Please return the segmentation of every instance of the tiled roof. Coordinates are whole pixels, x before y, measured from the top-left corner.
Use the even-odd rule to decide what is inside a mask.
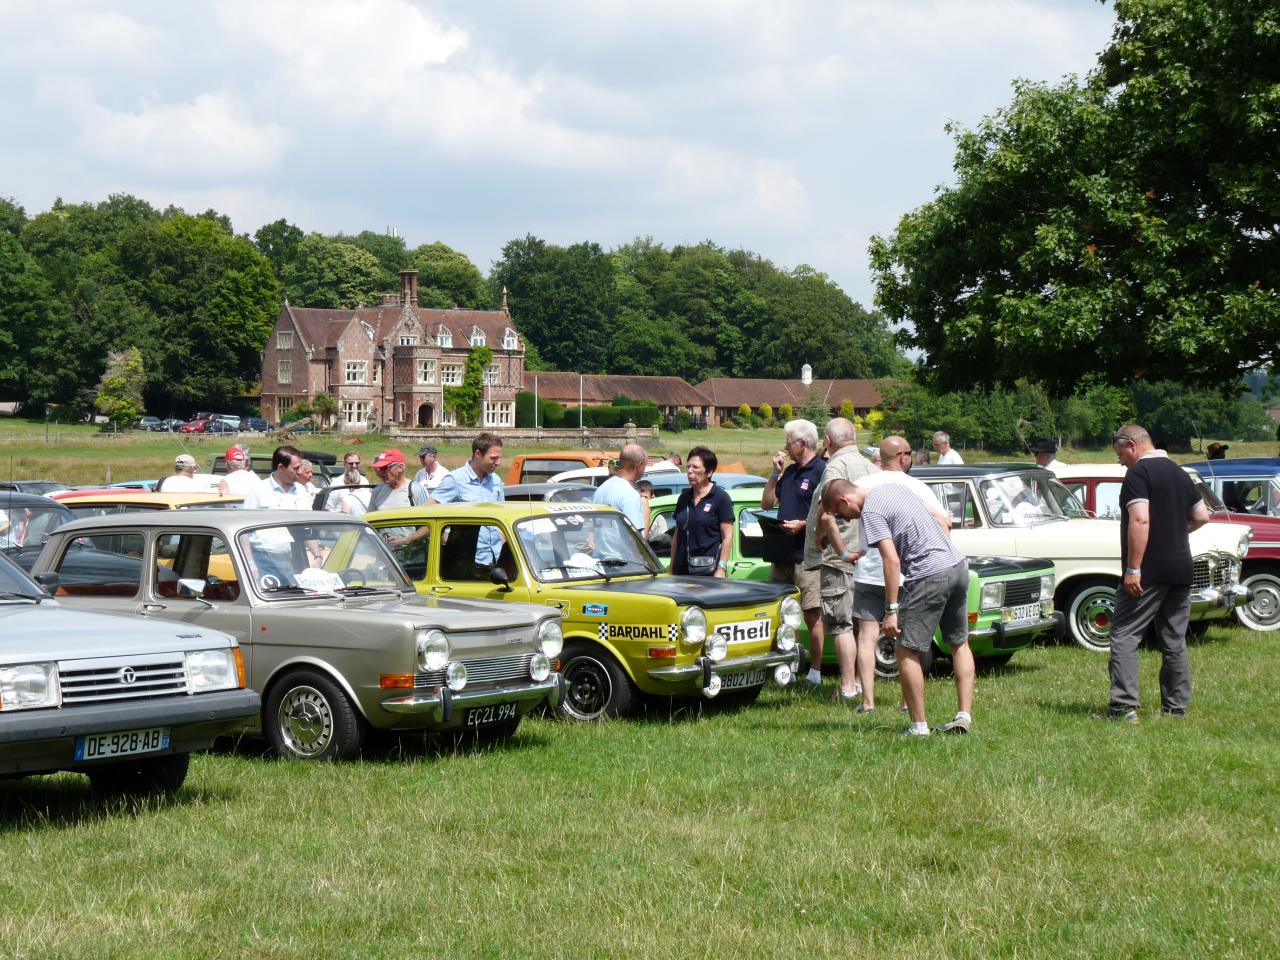
[[[611,402],[615,396],[622,395],[639,400],[647,400],[662,406],[709,406],[711,400],[680,377],[633,376],[621,375],[581,375],[582,396],[585,402],[596,404]],[[525,370],[524,375],[524,390],[533,391],[536,377],[538,391],[541,396],[560,400],[571,399],[576,402],[579,395],[579,374],[571,372],[532,372]]]
[[[405,308],[397,303],[383,306],[348,309],[288,308],[306,345],[317,350],[335,346],[348,325],[355,320],[363,321],[373,327],[379,341],[386,339],[399,322]],[[473,325],[485,332],[487,346],[500,349],[506,329],[515,327],[509,316],[502,311],[452,310],[419,308],[411,308],[422,324],[428,337],[434,339],[439,325],[443,324],[452,331],[454,346],[461,347],[468,345]]]
[[[818,395],[827,406],[836,407],[846,399],[850,400],[856,409],[875,408],[881,403],[882,398],[874,380],[859,379],[813,380],[812,385],[806,385],[798,379],[790,380],[756,378],[752,379],[712,378],[697,384],[696,389],[710,398],[714,406],[720,408],[737,407],[744,403],[756,409],[761,403],[768,403],[775,409],[784,402],[796,407],[807,404],[811,389],[816,388]]]

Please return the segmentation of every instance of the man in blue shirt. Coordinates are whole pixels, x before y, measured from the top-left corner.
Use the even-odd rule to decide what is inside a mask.
[[[647,454],[643,447],[637,444],[627,444],[620,452],[616,473],[605,481],[597,490],[593,497],[593,503],[615,507],[626,516],[631,525],[642,535],[647,528],[648,515],[647,502],[641,498],[634,485],[645,472]],[[630,552],[624,553],[622,545],[615,542],[617,530],[603,529],[598,550],[601,556],[619,558],[629,556]]]
[[[505,502],[503,483],[496,474],[502,458],[503,442],[497,435],[486,432],[480,434],[473,440],[471,459],[461,467],[450,472],[432,492],[428,504],[463,502]],[[486,525],[481,528],[476,549],[476,565],[487,569],[496,564],[501,552],[503,541],[496,526]]]

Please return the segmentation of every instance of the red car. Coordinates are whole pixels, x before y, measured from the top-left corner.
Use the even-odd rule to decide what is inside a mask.
[[[177,428],[177,432],[190,434],[195,433],[206,433],[208,425],[212,421],[205,419],[195,420],[183,424]]]
[[[1212,515],[1209,522],[1249,527],[1252,535],[1247,554],[1243,561],[1240,582],[1249,592],[1248,602],[1235,608],[1236,616],[1244,626],[1261,631],[1280,630],[1280,517],[1274,517],[1229,511],[1218,496],[1194,469],[1186,468]],[[1079,499],[1086,510],[1096,517],[1118,517],[1119,494],[1125,468],[1117,464],[1083,464],[1064,467],[1056,471],[1059,480]]]

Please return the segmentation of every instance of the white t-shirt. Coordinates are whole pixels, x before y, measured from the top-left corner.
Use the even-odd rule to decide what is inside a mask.
[[[425,467],[418,470],[414,478],[419,483],[428,491],[434,490],[443,480],[448,475],[449,470],[438,461],[435,463],[435,471],[429,474]]]
[[[161,492],[199,492],[207,489],[199,484],[194,478],[185,474],[177,473],[164,479],[160,487]]]
[[[301,484],[295,483],[286,489],[277,482],[274,473],[262,479],[256,486],[252,488],[241,505],[242,509],[283,509],[308,510],[312,508],[312,499]]]
[[[954,448],[950,448],[946,453],[939,456],[937,463],[940,465],[962,465],[964,462],[960,454]]]
[[[260,483],[260,479],[250,470],[242,469],[226,474],[222,479],[227,483],[228,495],[235,496],[247,497],[250,491]]]
[[[896,483],[907,487],[931,507],[939,508],[939,502],[929,486],[918,479],[900,471],[882,471],[854,480],[856,486],[868,489],[891,483]],[[857,583],[884,586],[883,560],[878,548],[870,549],[862,523],[860,526],[860,537],[858,549],[865,552],[853,567],[853,580]]]

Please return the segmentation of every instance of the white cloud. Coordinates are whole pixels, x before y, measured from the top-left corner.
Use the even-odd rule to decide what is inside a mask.
[[[0,14],[0,48],[5,59],[15,63],[56,65],[63,69],[81,69],[87,66],[111,65],[117,68],[139,68],[158,57],[164,57],[168,46],[165,32],[154,26],[142,23],[120,12],[66,3],[55,4],[22,1],[9,3]]]

